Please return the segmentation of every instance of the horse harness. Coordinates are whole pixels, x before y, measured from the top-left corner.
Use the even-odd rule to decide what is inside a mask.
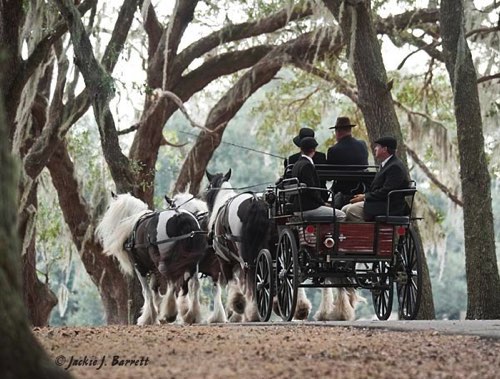
[[[247,192],[245,192],[231,198],[222,205],[217,212],[216,221],[212,227],[213,242],[215,254],[227,262],[237,261],[244,270],[248,265],[238,254],[238,248],[236,243],[242,243],[242,238],[233,234],[229,222],[229,209],[232,202],[235,198]],[[251,192],[250,192],[255,198],[255,195]]]
[[[138,272],[143,276],[150,276],[154,271],[144,266],[139,257],[138,249],[147,248],[153,246],[157,247],[162,244],[173,243],[185,239],[194,237],[197,234],[206,234],[206,232],[201,230],[197,231],[192,231],[189,233],[178,236],[168,238],[158,241],[153,242],[150,234],[147,232],[146,242],[142,243],[137,243],[137,230],[142,223],[153,218],[153,217],[158,216],[162,212],[155,211],[151,211],[141,216],[136,222],[131,233],[125,242],[124,247]],[[199,223],[198,216],[193,215],[197,220]]]

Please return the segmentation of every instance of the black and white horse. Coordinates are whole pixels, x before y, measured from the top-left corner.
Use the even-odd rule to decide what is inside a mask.
[[[147,204],[129,194],[113,195],[110,204],[96,230],[96,235],[102,244],[105,254],[113,256],[117,259],[123,272],[128,275],[136,274],[141,283],[144,299],[144,304],[137,324],[141,325],[158,323],[162,317],[166,317],[168,321],[174,321],[177,314],[168,309],[171,304],[171,295],[177,283],[187,279],[195,270],[196,266],[205,253],[206,247],[206,236],[201,230],[199,222],[191,212],[181,209],[169,209],[157,212],[148,209]],[[169,287],[165,296],[160,296],[158,283],[160,274],[166,280]]]
[[[233,313],[231,321],[258,321],[256,304],[254,299],[255,263],[260,250],[267,246],[270,229],[270,225],[268,217],[268,205],[263,201],[258,199],[254,193],[247,192],[238,194],[233,188],[229,180],[231,176],[231,169],[225,174],[220,173],[213,175],[206,171],[209,185],[205,196],[210,214],[208,226],[209,236],[212,236],[213,251],[217,258],[220,267],[219,278],[215,278],[214,311],[209,322],[227,322],[227,315],[222,305],[220,284],[228,284],[228,310]],[[212,276],[217,274],[217,267],[212,266],[213,271]],[[209,262],[214,262],[212,257]]]

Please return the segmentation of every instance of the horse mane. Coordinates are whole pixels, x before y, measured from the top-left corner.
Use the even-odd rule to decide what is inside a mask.
[[[238,194],[232,189],[232,186],[229,181],[225,181],[215,180],[214,186],[218,186],[209,190],[207,194],[207,204],[209,209],[211,209],[209,222],[208,226],[208,230],[211,230],[217,216],[219,209],[231,198]],[[210,202],[209,199],[209,194],[210,195]]]
[[[96,228],[95,235],[101,243],[105,254],[116,257],[120,264],[121,270],[126,274],[133,275],[133,264],[123,246],[137,221],[145,214],[151,212],[148,208],[147,204],[129,194],[121,194],[112,200],[102,219]]]

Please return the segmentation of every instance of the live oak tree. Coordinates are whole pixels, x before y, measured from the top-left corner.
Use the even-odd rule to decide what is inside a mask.
[[[456,119],[460,165],[460,174],[463,197],[464,225],[467,289],[468,294],[467,319],[500,319],[500,282],[495,249],[495,240],[491,196],[491,180],[486,159],[476,72],[465,34],[463,0],[442,0],[440,11],[441,34],[443,43],[443,52],[454,96],[454,110]]]
[[[10,151],[7,123],[5,122],[4,101],[0,90],[0,178],[0,213],[2,217],[0,221],[0,293],[0,340],[0,370],[2,377],[7,379],[54,378],[70,378],[68,372],[59,369],[50,360],[31,332],[29,319],[22,300],[21,263],[21,247],[19,243],[17,228],[17,193],[19,170],[19,164],[14,159]],[[0,72],[5,73],[7,69],[2,61],[0,65]]]

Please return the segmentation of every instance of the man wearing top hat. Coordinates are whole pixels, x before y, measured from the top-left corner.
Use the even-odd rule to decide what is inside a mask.
[[[302,139],[306,137],[313,137],[314,139],[315,134],[314,130],[306,127],[300,129],[299,134],[293,138],[293,142],[296,146],[300,148],[300,144]],[[291,168],[288,166],[294,164],[298,161],[302,154],[300,151],[290,156],[284,160],[285,177],[290,177]],[[312,158],[314,164],[326,164],[326,155],[323,153],[316,150]],[[328,192],[321,193],[322,198],[326,201],[328,200]],[[321,186],[326,188],[326,181],[321,180]]]
[[[350,204],[343,207],[342,211],[346,213],[346,221],[369,221],[373,220],[375,216],[386,214],[388,193],[393,190],[404,189],[408,188],[409,184],[409,175],[407,170],[403,163],[395,154],[397,147],[397,140],[392,137],[381,137],[375,141],[374,153],[376,161],[380,162],[380,169],[375,176],[369,190],[363,194],[356,195],[350,200]],[[396,197],[391,198],[389,215],[403,215],[406,210],[406,204],[403,196]]]
[[[326,187],[324,191],[312,188],[324,188],[321,184],[314,164],[313,157],[315,154],[315,150],[318,144],[313,137],[305,137],[300,141],[301,152],[301,156],[294,165],[290,176],[298,178],[299,182],[304,184],[311,189],[301,191],[300,198],[295,196],[293,203],[295,212],[302,211],[304,215],[329,216],[333,218],[333,214],[340,221],[344,219],[345,215],[342,211],[326,206],[320,192],[326,192]]]
[[[315,137],[315,133],[313,129],[307,128],[305,127],[300,129],[299,134],[293,138],[293,142],[300,150],[300,143],[303,138],[308,137]],[[289,164],[290,165],[295,164],[301,156],[301,151],[290,156],[284,160],[284,164],[285,170]],[[313,157],[314,164],[322,164],[326,163],[326,156],[323,152],[316,151]]]
[[[368,164],[368,150],[365,141],[356,139],[352,135],[352,128],[356,126],[352,123],[348,117],[338,117],[334,126],[328,129],[335,129],[336,144],[329,148],[327,154],[327,164],[356,166],[358,167],[344,168],[347,170],[364,170]],[[352,197],[352,193],[356,188],[359,183],[345,182],[333,183],[332,189],[334,193],[334,203],[335,207],[340,209],[347,204]],[[340,170],[343,168],[337,168]]]

